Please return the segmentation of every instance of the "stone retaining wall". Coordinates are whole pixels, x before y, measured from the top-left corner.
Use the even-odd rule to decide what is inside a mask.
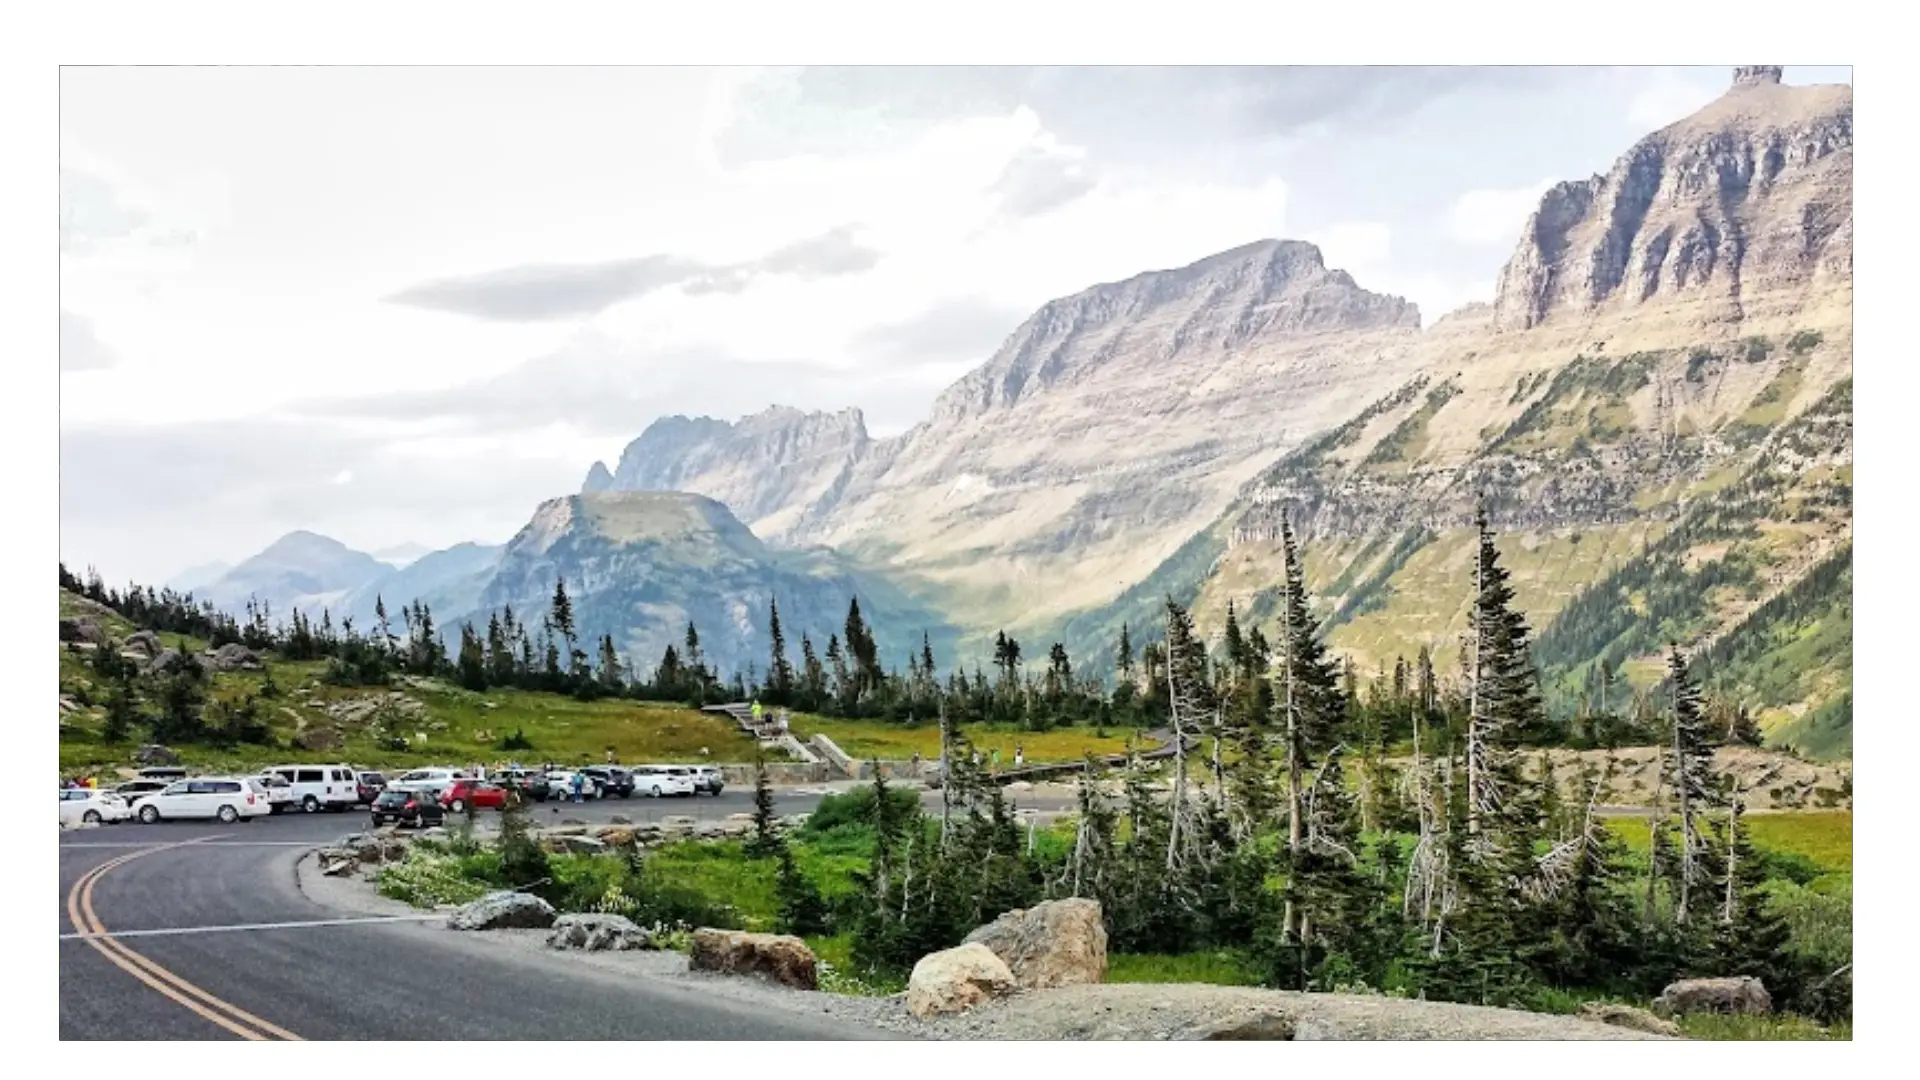
[[[776,786],[791,786],[823,783],[833,778],[833,771],[825,762],[807,763],[770,763],[765,766],[771,783]],[[755,781],[753,764],[724,764],[719,766],[729,787],[752,789]]]

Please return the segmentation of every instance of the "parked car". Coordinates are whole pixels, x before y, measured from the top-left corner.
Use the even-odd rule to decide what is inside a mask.
[[[281,765],[262,770],[261,776],[271,773],[279,775],[291,785],[293,800],[304,811],[312,813],[324,808],[331,811],[342,811],[358,803],[357,781],[351,768],[342,764],[324,765]]]
[[[550,786],[551,798],[567,800],[572,799],[574,770],[556,770],[545,774]],[[581,792],[583,799],[596,799],[602,796],[604,789],[588,774],[583,770],[579,772],[584,781]]]
[[[142,798],[137,809],[138,820],[147,824],[174,819],[215,818],[225,823],[250,820],[270,813],[265,784],[256,777],[203,777],[178,781],[161,791]]]
[[[382,773],[375,771],[355,770],[358,801],[364,805],[370,805],[385,788],[387,781]]]
[[[545,773],[535,769],[514,768],[502,771],[496,778],[501,785],[519,791],[523,799],[534,801],[547,801],[552,787]]]
[[[294,797],[292,784],[284,777],[277,773],[267,772],[258,777],[266,786],[270,814],[279,814],[291,812],[298,805]]]
[[[705,765],[692,767],[696,791],[718,796],[725,787],[725,778],[723,772],[718,766]]]
[[[655,798],[666,796],[694,796],[696,789],[691,768],[678,766],[638,766],[633,771],[636,790]]]
[[[157,780],[169,783],[173,781],[186,778],[188,774],[185,768],[177,766],[155,766],[140,769],[136,775],[141,779],[148,780]]]
[[[410,771],[387,783],[386,790],[418,790],[424,788],[443,789],[451,785],[455,780],[472,778],[466,770],[461,770],[439,767],[429,767]]]
[[[390,822],[406,827],[423,827],[441,825],[445,819],[445,811],[437,801],[424,792],[390,788],[378,794],[370,807],[371,823],[377,827]]]
[[[62,825],[109,823],[128,820],[132,813],[124,798],[112,790],[82,788],[61,788],[60,793],[60,821]]]
[[[454,782],[450,787],[440,792],[438,802],[448,811],[457,814],[466,812],[469,808],[503,810],[507,799],[507,789],[496,782],[462,779]]]
[[[613,793],[623,798],[630,798],[635,790],[635,783],[629,770],[618,766],[608,765],[596,765],[580,770],[589,776],[600,788],[600,798]]]
[[[144,796],[163,790],[174,781],[169,780],[151,779],[136,779],[119,784],[112,790],[131,806]]]

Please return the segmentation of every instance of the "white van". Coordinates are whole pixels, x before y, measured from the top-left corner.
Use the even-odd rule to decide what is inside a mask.
[[[215,818],[225,823],[250,820],[269,813],[264,783],[257,778],[203,777],[175,782],[163,791],[141,798],[136,813],[140,821],[147,824],[174,819]]]
[[[469,770],[438,767],[411,770],[387,782],[386,790],[415,792],[427,789],[444,790],[460,779],[476,779]]]
[[[275,774],[287,781],[291,788],[292,803],[309,813],[323,809],[337,812],[358,806],[357,777],[351,768],[342,764],[324,765],[281,765],[262,770],[262,775]]]
[[[674,796],[692,797],[697,792],[692,768],[681,766],[666,766],[650,765],[631,768],[635,793],[653,797]]]

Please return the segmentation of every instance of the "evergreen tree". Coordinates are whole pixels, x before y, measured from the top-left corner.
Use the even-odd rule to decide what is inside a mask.
[[[130,739],[135,728],[143,719],[129,683],[123,680],[116,680],[111,686],[105,702],[105,714],[101,735],[103,741],[112,745],[122,744]]]
[[[802,663],[801,686],[803,697],[802,707],[810,709],[818,708],[827,695],[827,683],[825,669],[816,653],[809,637],[803,632],[802,643]]]
[[[830,912],[819,891],[798,868],[790,848],[782,842],[774,855],[778,859],[775,882],[775,896],[779,932],[793,935],[811,935],[827,932],[830,928]]]
[[[484,691],[487,687],[487,670],[483,646],[469,623],[461,626],[461,639],[456,667],[458,683],[464,688],[476,692]]]
[[[789,705],[792,701],[794,689],[794,672],[788,658],[776,600],[769,599],[770,663],[766,687],[765,700],[772,705]]]
[[[1701,708],[1701,694],[1689,671],[1689,666],[1676,645],[1670,648],[1668,679],[1671,786],[1678,832],[1676,859],[1673,864],[1674,882],[1674,916],[1676,923],[1689,923],[1698,892],[1709,883],[1711,851],[1705,824],[1715,800],[1712,767],[1713,744]]]
[[[1273,726],[1281,735],[1285,752],[1288,830],[1285,851],[1290,873],[1312,873],[1321,864],[1308,858],[1308,777],[1314,756],[1329,748],[1344,711],[1335,665],[1326,655],[1311,613],[1298,549],[1288,518],[1283,515],[1281,526],[1283,573],[1276,657],[1272,672],[1274,717]],[[1307,940],[1310,924],[1301,904],[1325,891],[1303,885],[1293,888],[1283,913],[1282,940],[1298,944]]]
[[[757,859],[770,858],[785,848],[778,831],[778,819],[772,790],[763,754],[757,754],[755,761],[755,786],[753,818],[754,832],[743,847],[749,857]]]
[[[1736,790],[1729,799],[1720,825],[1722,861],[1718,909],[1696,964],[1704,971],[1723,976],[1752,976],[1760,979],[1782,1003],[1794,999],[1801,983],[1789,952],[1790,930],[1784,918],[1769,904],[1768,875],[1760,854],[1753,844],[1744,817],[1744,795]]]

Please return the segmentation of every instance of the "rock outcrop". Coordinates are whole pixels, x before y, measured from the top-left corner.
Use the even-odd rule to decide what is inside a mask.
[[[617,951],[647,949],[650,944],[649,934],[626,917],[613,914],[565,914],[554,921],[546,942],[548,947],[561,950],[598,951]]]
[[[1643,1009],[1614,1003],[1589,1002],[1583,1004],[1578,1014],[1582,1018],[1614,1026],[1677,1039],[1682,1036],[1681,1029],[1675,1024]]]
[[[982,944],[969,942],[953,948],[929,954],[917,962],[910,975],[906,997],[907,1007],[914,1016],[922,1018],[965,1011],[978,1004],[1012,992],[1017,986],[1014,974],[999,956]]]
[[[700,928],[693,932],[689,965],[692,970],[739,975],[756,975],[795,989],[813,990],[818,988],[817,959],[805,942],[795,936]]]
[[[555,922],[556,910],[542,898],[524,893],[503,891],[490,894],[460,907],[450,914],[447,925],[450,929],[470,931],[515,928],[547,928]]]
[[[1727,93],[1705,109],[1638,142],[1605,175],[1559,184],[1546,193],[1500,277],[1494,304],[1494,326],[1499,331],[1525,330],[1556,318],[1582,320],[1608,308],[1684,304],[1698,322],[1738,322],[1758,308],[1789,307],[1800,300],[1808,283],[1831,275],[1852,280],[1852,94],[1850,86],[1789,87],[1780,84],[1779,67],[1741,67]]]
[[[1693,1013],[1723,1013],[1764,1015],[1772,1012],[1772,999],[1764,985],[1757,977],[1737,977],[1700,978],[1679,980],[1667,986],[1653,1004],[1655,1013],[1664,1016],[1681,1015]]]
[[[965,942],[985,946],[1005,963],[1022,989],[1037,989],[1104,981],[1107,970],[1107,936],[1098,902],[1081,898],[1047,901],[1030,908],[1011,911],[966,935]]]

